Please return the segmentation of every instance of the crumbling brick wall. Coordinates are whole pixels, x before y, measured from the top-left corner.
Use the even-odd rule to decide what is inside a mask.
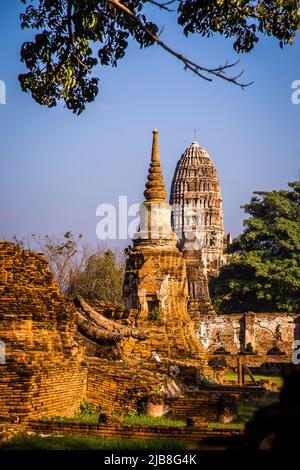
[[[126,414],[133,411],[141,410],[143,405],[143,401],[153,392],[158,390],[163,384],[171,379],[161,371],[153,370],[141,367],[138,363],[132,363],[114,362],[103,359],[89,359],[88,361],[88,375],[86,395],[86,400],[100,407],[104,406],[104,411],[113,412],[120,414]]]
[[[243,314],[231,314],[203,315],[199,322],[199,336],[210,358],[223,358],[223,362],[231,366],[236,363],[237,354],[246,354],[248,364],[258,368],[262,363],[273,362],[291,362],[294,340],[299,339],[299,335],[300,315],[287,313],[255,313],[250,312]]]
[[[20,250],[14,243],[0,242],[0,339],[5,346],[5,356],[0,367],[0,419],[13,419],[48,416],[57,414],[70,415],[79,410],[85,393],[87,368],[83,363],[83,350],[73,341],[76,328],[76,312],[73,305],[65,300],[53,279],[44,256],[27,250]]]

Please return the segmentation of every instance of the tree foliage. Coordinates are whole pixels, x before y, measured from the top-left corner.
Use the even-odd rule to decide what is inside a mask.
[[[122,295],[125,261],[124,251],[116,249],[109,249],[105,246],[99,246],[95,249],[90,248],[84,240],[82,233],[76,237],[72,232],[68,231],[61,237],[49,235],[39,235],[33,234],[25,239],[19,239],[15,236],[12,237],[11,241],[18,245],[21,250],[27,248],[32,249],[36,248],[43,253],[47,260],[51,271],[59,287],[66,297],[72,298],[79,295],[87,300],[91,300],[111,302],[115,304],[123,304]]]
[[[289,183],[290,190],[283,190],[267,192],[256,192],[250,203],[243,206],[245,212],[251,216],[244,221],[245,231],[228,247],[229,259],[228,264],[221,269],[219,276],[211,280],[211,293],[217,309],[224,312],[263,311],[275,311],[300,312],[300,182]]]
[[[120,256],[120,253],[105,249],[99,249],[88,257],[83,270],[77,272],[72,278],[67,291],[67,295],[73,297],[80,296],[87,300],[107,301],[119,305],[123,303],[122,292],[124,273],[124,257]]]
[[[30,93],[38,103],[51,107],[55,106],[59,100],[63,100],[67,108],[78,114],[84,110],[86,104],[94,100],[98,92],[99,80],[95,73],[95,68],[98,63],[103,66],[111,65],[115,66],[125,55],[130,40],[134,40],[142,49],[157,44],[184,64],[184,68],[207,80],[218,77],[241,86],[248,85],[239,81],[240,74],[230,76],[226,72],[236,64],[226,64],[210,68],[195,62],[181,54],[162,41],[158,25],[148,18],[151,14],[151,7],[163,9],[175,16],[186,37],[196,33],[210,38],[215,32],[233,39],[233,47],[238,52],[249,52],[259,40],[261,34],[276,37],[281,47],[292,42],[300,26],[299,5],[298,0],[271,0],[263,1],[241,0],[174,0],[163,2],[152,0],[45,0],[22,0],[26,7],[21,16],[21,25],[23,29],[30,28],[36,31],[35,40],[25,42],[21,49],[21,58],[29,72],[19,75],[20,84],[23,90]]]

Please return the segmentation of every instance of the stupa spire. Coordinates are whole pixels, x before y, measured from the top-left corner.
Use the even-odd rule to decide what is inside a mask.
[[[165,202],[166,198],[166,192],[165,185],[163,179],[161,166],[159,156],[158,130],[154,128],[153,132],[152,153],[151,157],[151,161],[148,173],[148,180],[146,184],[146,190],[143,192],[147,202]]]

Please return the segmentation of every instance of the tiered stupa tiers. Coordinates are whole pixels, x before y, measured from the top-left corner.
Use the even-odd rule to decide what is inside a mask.
[[[176,246],[177,240],[171,225],[171,206],[166,200],[166,189],[164,184],[159,156],[158,131],[154,128],[153,135],[151,161],[148,173],[148,177],[144,194],[146,201],[140,207],[140,224],[139,229],[134,238],[134,244],[169,246]]]
[[[156,202],[165,202],[167,193],[165,187],[163,179],[159,155],[158,130],[154,128],[153,133],[152,153],[150,166],[148,174],[148,180],[146,184],[146,190],[144,191],[144,195],[147,201]]]

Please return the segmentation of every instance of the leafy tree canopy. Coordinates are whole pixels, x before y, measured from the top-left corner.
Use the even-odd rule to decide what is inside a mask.
[[[95,68],[96,64],[116,66],[119,60],[124,57],[129,41],[133,39],[142,49],[157,44],[184,64],[184,68],[207,80],[218,77],[241,86],[249,85],[239,81],[240,74],[231,76],[227,73],[235,64],[224,63],[224,65],[210,68],[195,62],[172,49],[169,45],[162,41],[159,32],[159,25],[150,20],[151,7],[163,9],[176,16],[177,21],[186,36],[196,33],[208,37],[218,33],[234,40],[233,47],[238,52],[249,52],[259,40],[260,35],[272,36],[278,40],[281,47],[292,42],[300,26],[299,0],[269,0],[263,1],[241,0],[173,0],[165,1],[141,0],[21,0],[27,6],[21,16],[21,28],[33,28],[37,33],[33,41],[24,42],[21,49],[21,58],[29,72],[20,75],[19,79],[23,90],[30,93],[38,103],[52,107],[60,100],[64,101],[67,108],[78,114],[84,110],[86,103],[93,101],[98,93],[99,78],[95,76]]]
[[[251,216],[244,221],[245,231],[228,248],[229,257],[228,264],[221,269],[219,276],[211,280],[211,293],[217,309],[224,312],[263,311],[275,311],[300,312],[300,182],[289,183],[290,190],[283,190],[267,192],[256,192],[250,203],[243,206],[245,212]]]

